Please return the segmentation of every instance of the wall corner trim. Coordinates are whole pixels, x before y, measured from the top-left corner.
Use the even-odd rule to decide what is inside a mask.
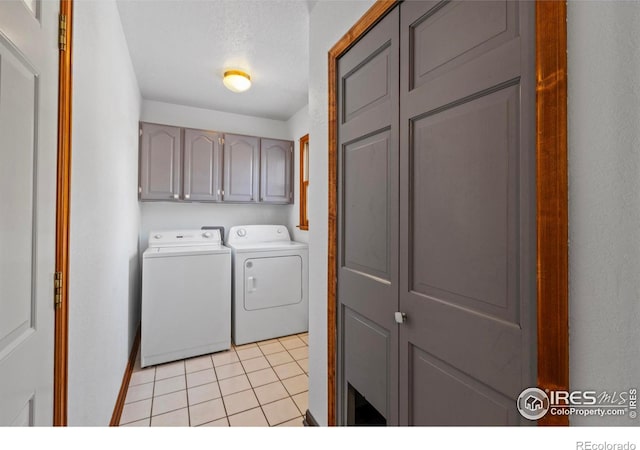
[[[125,403],[128,388],[135,364],[137,354],[140,346],[141,331],[141,327],[139,323],[131,350],[127,365],[124,372],[121,386],[114,408],[109,426],[115,427],[119,426],[120,420]]]
[[[303,422],[304,426],[314,427],[318,427],[319,425],[318,423],[309,410],[306,410],[305,415]]]
[[[54,312],[54,360],[53,383],[53,426],[66,426],[68,418],[68,373],[69,321],[69,252],[70,230],[71,172],[72,132],[72,97],[73,85],[72,81],[73,45],[73,0],[60,0],[59,15],[66,17],[66,28],[58,32],[64,32],[65,48],[59,50],[58,61],[58,118],[56,202],[56,236],[55,271],[60,273],[63,281],[61,291],[61,300]]]
[[[567,40],[566,1],[536,1],[536,101],[537,217],[537,292],[538,324],[537,331],[538,353],[538,388],[552,390],[569,390],[568,279],[568,172],[567,149]],[[568,416],[547,415],[538,421],[538,425],[569,425]]]

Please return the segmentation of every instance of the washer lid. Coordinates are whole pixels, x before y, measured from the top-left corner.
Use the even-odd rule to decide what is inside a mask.
[[[144,258],[164,257],[187,256],[217,254],[230,254],[231,250],[227,247],[219,244],[217,245],[191,246],[154,247],[151,247],[146,250],[143,255]]]

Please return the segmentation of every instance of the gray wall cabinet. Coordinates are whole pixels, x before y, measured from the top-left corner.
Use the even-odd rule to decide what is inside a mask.
[[[189,129],[141,122],[140,157],[140,181],[139,196],[143,200],[287,204],[293,202],[292,163],[293,142],[234,134],[224,134],[213,131]]]
[[[146,200],[176,200],[180,198],[182,182],[182,170],[181,166],[182,158],[182,148],[181,129],[176,127],[143,123],[141,127],[140,160],[140,198]]]
[[[290,203],[293,196],[292,189],[292,168],[293,142],[280,140],[266,139],[261,139],[260,146],[260,201],[271,203]]]
[[[402,2],[341,57],[338,63],[339,158],[338,175],[338,390],[341,422],[348,422],[354,408],[348,402],[353,388],[392,425],[455,425],[462,426],[531,424],[517,412],[516,401],[522,389],[536,385],[535,74],[535,3],[526,1],[477,1]]]
[[[258,198],[259,166],[259,138],[250,136],[225,134],[224,139],[224,192],[223,197],[224,201],[241,202],[256,202]]]
[[[215,132],[186,129],[184,133],[184,199],[195,201],[222,201],[222,164],[221,135]]]

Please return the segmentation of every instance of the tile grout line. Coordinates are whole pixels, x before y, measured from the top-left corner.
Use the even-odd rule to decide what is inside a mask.
[[[184,374],[185,388],[185,394],[187,401],[186,409],[187,409],[188,426],[191,426],[191,421],[189,404],[188,399],[188,384],[186,366],[186,359],[182,361],[183,365]]]
[[[258,408],[260,408],[261,412],[267,423],[268,427],[272,427],[278,425],[278,424],[271,425],[264,411],[263,406],[255,393],[255,389],[249,379],[248,375],[241,360],[241,367],[242,365],[244,372],[245,370],[245,375],[249,381],[250,386],[252,391],[258,402]],[[265,359],[274,373],[275,373],[275,371],[271,365],[270,361],[265,357],[267,356],[262,350],[262,349],[257,342],[256,346],[259,350],[262,356],[258,356],[254,358],[248,358],[247,361],[252,359],[256,359],[261,357],[265,358]],[[273,403],[284,399],[279,399],[272,402],[266,403],[265,404],[265,405]],[[256,408],[250,408],[249,410],[245,410],[237,414],[248,411]],[[278,377],[278,381],[280,381],[278,376],[276,372],[276,377]],[[240,392],[244,392],[248,390],[249,389],[242,391],[238,391]],[[252,348],[256,348],[254,347],[249,347]],[[261,370],[265,370],[263,369],[258,369]],[[271,383],[266,383],[269,384]],[[286,392],[286,387],[285,390]],[[288,395],[288,390],[287,393]]]
[[[216,381],[218,384],[218,389],[220,393],[220,400],[221,400],[225,415],[224,417],[229,425],[230,427],[230,423],[228,417],[227,409],[224,401],[224,397],[220,388],[220,381],[215,364],[213,361],[213,356],[211,356],[212,364],[214,368],[214,373],[216,377]],[[231,350],[232,349],[236,355],[237,357],[237,352],[235,352],[235,350],[232,346]],[[215,419],[207,423],[210,423],[214,421],[220,419]]]
[[[283,345],[286,351],[296,364],[303,372],[304,376],[305,374],[307,378],[307,390],[302,392],[307,392],[307,397],[308,395],[308,374],[300,365],[294,355],[290,353],[288,349]],[[299,338],[301,337],[297,334],[296,333],[296,337],[302,341],[305,345],[302,347],[306,347],[308,350],[308,343]],[[290,398],[291,398],[298,411],[300,411],[297,404],[293,398],[293,395],[290,394]],[[288,394],[289,392],[285,385],[285,390],[286,390]],[[276,371],[276,375],[279,377]],[[296,347],[299,348],[303,348],[301,347]],[[299,393],[298,394],[294,394],[294,395],[298,395]],[[304,415],[304,413],[301,414]],[[308,360],[308,355],[307,358]]]
[[[153,369],[154,371],[154,377],[151,401],[149,412],[149,427],[151,427],[152,421],[152,416],[153,406],[155,394],[156,384],[157,368],[155,365]]]
[[[264,354],[262,355],[264,356],[273,372],[275,373],[278,380],[283,386],[288,395],[288,399],[289,397],[298,411],[299,411],[298,407],[291,395],[282,381],[282,380],[274,368],[275,366],[272,365],[270,360],[266,357],[267,355],[263,352],[261,347],[258,345],[260,352]],[[298,366],[297,361],[294,356],[289,353],[287,348],[283,346],[279,338],[275,338],[279,341],[278,342],[285,350],[293,360]],[[271,425],[267,419],[269,426],[269,427],[276,426],[282,423],[284,423],[288,421],[288,420],[285,420],[285,421],[278,424]],[[260,405],[260,407],[266,419],[266,414],[262,408],[264,405]],[[276,400],[273,402],[265,403],[265,405],[270,404],[284,399],[278,399],[280,400]],[[308,387],[307,385],[307,391],[305,392],[308,392]],[[299,338],[297,334],[295,336]],[[304,344],[308,347],[306,343]],[[289,419],[289,420],[293,420],[294,419]],[[258,401],[260,404],[259,400]]]
[[[271,426],[269,422],[257,396],[255,392],[255,388],[253,386],[244,366],[241,361],[241,365],[243,369],[251,387],[252,392],[255,397],[263,417],[267,423],[268,427],[272,427]],[[256,342],[256,347],[257,347],[264,358],[267,359],[265,354],[262,351],[262,350],[258,344]],[[257,359],[258,357],[254,358],[250,358],[246,360],[253,359]],[[229,421],[230,427],[231,425],[229,419],[226,419]],[[245,410],[245,412],[247,411],[249,410]],[[269,363],[268,359],[267,362]]]
[[[279,379],[278,375],[277,374],[271,365],[271,363],[267,357],[266,358],[267,355],[263,352],[262,348],[258,345],[258,347],[263,356],[269,365],[269,368],[275,373],[277,378]],[[258,398],[258,403],[261,411],[269,427],[275,426],[278,424],[271,425],[263,408],[264,405],[260,404],[260,402]],[[274,402],[276,401],[268,403],[268,404],[272,403],[276,403]],[[285,390],[286,392],[286,387]],[[254,394],[255,396],[255,391]],[[280,400],[275,400],[278,401]]]
[[[154,376],[152,392],[151,401],[149,412],[149,427],[151,427],[152,421],[152,415],[154,399],[155,395],[156,383],[157,367],[154,366]]]

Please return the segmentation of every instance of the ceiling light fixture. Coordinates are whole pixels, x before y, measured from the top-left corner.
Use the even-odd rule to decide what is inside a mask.
[[[247,91],[251,86],[251,82],[249,74],[242,71],[236,70],[228,70],[224,72],[223,82],[226,87],[230,90],[237,93]]]

